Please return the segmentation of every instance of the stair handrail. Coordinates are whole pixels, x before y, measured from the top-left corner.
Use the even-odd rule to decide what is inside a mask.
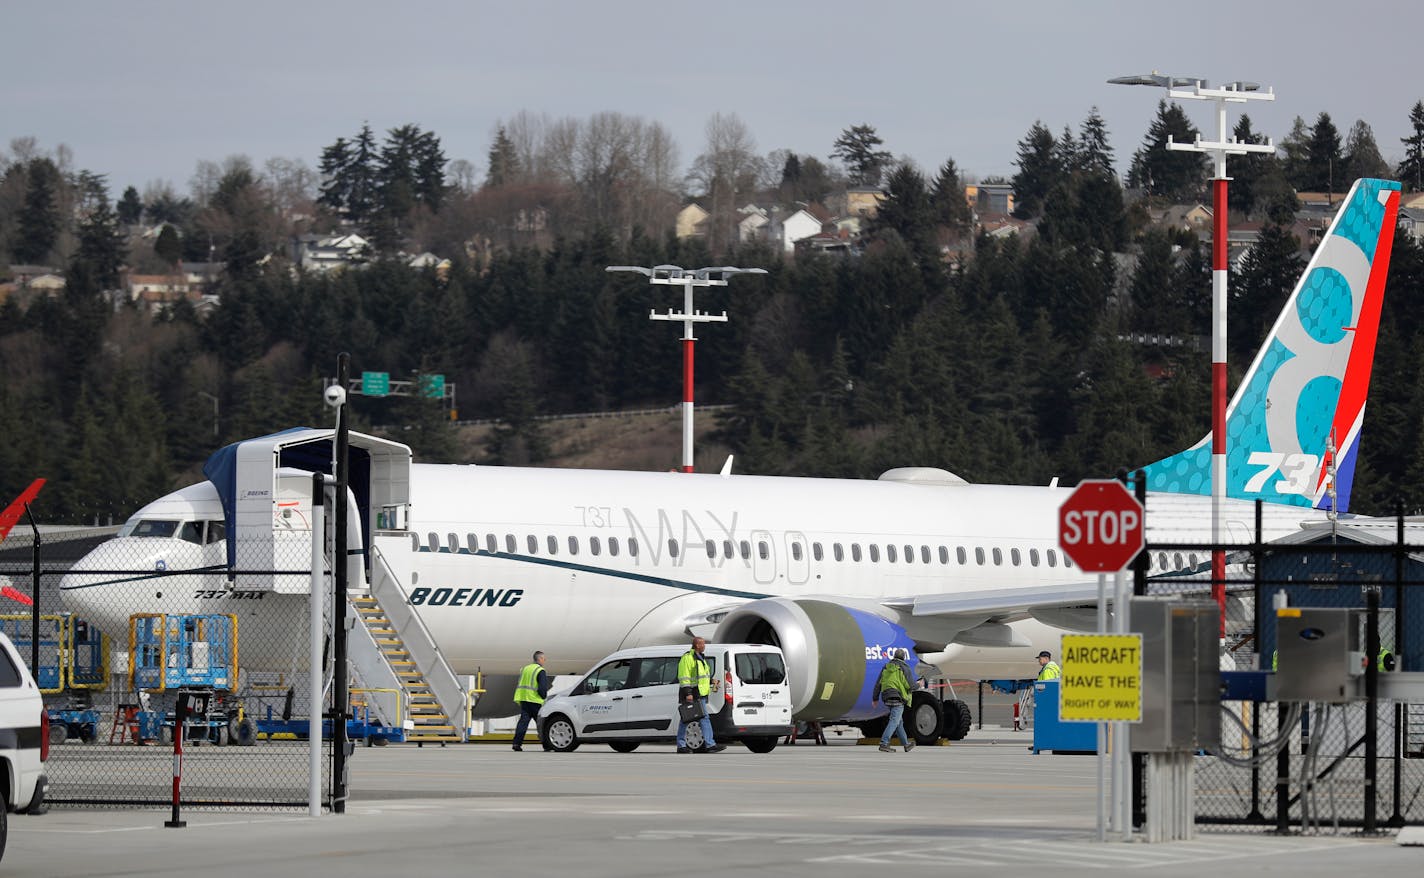
[[[462,718],[466,696],[465,692],[426,625],[410,606],[392,567],[373,539],[372,543],[373,573],[370,579],[371,596],[375,597],[429,685],[431,692],[460,739],[465,741],[468,729],[455,724]]]

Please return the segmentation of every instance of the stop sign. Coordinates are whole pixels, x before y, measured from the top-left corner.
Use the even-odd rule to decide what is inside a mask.
[[[1083,480],[1073,491],[1059,509],[1059,547],[1085,572],[1116,572],[1124,569],[1142,549],[1144,541],[1144,509],[1120,482],[1115,480]]]

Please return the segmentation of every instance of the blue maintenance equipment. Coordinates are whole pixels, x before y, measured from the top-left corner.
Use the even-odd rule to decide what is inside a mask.
[[[1097,753],[1097,722],[1064,721],[1059,718],[1060,684],[1058,680],[1034,681],[1034,742],[1031,750],[1036,755],[1043,752],[1064,753]]]

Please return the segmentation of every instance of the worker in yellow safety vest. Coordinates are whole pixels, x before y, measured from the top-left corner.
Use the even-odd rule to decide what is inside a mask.
[[[1057,680],[1061,678],[1061,667],[1051,659],[1051,652],[1044,650],[1038,654],[1038,662],[1040,666],[1040,671],[1036,679],[1040,681],[1049,680]]]
[[[706,641],[701,637],[695,637],[690,648],[680,659],[678,665],[679,699],[679,723],[676,737],[677,753],[690,753],[694,751],[686,744],[686,729],[692,721],[699,722],[703,742],[700,752],[719,752],[725,749],[725,745],[715,744],[711,723],[707,713],[707,698],[711,690],[711,666],[704,656]],[[701,716],[691,720],[684,718],[684,709],[692,710]],[[700,705],[700,711],[693,710],[692,705]]]
[[[549,690],[550,680],[544,668],[545,656],[544,651],[535,651],[532,657],[533,661],[522,668],[513,699],[520,709],[520,716],[516,726],[513,741],[513,751],[522,752],[522,744],[530,722],[534,720],[537,729],[537,716]]]

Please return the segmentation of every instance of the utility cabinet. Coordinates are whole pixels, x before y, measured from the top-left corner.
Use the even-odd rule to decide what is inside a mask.
[[[1334,608],[1289,607],[1277,609],[1277,655],[1276,660],[1277,698],[1284,702],[1346,703],[1363,699],[1362,677],[1367,659],[1363,647],[1363,610]]]
[[[1220,670],[1219,651],[1220,611],[1215,602],[1149,597],[1132,597],[1130,604],[1131,628],[1143,636],[1142,720],[1132,731],[1131,743],[1133,751],[1151,753],[1191,752],[1218,749],[1220,740]]]

